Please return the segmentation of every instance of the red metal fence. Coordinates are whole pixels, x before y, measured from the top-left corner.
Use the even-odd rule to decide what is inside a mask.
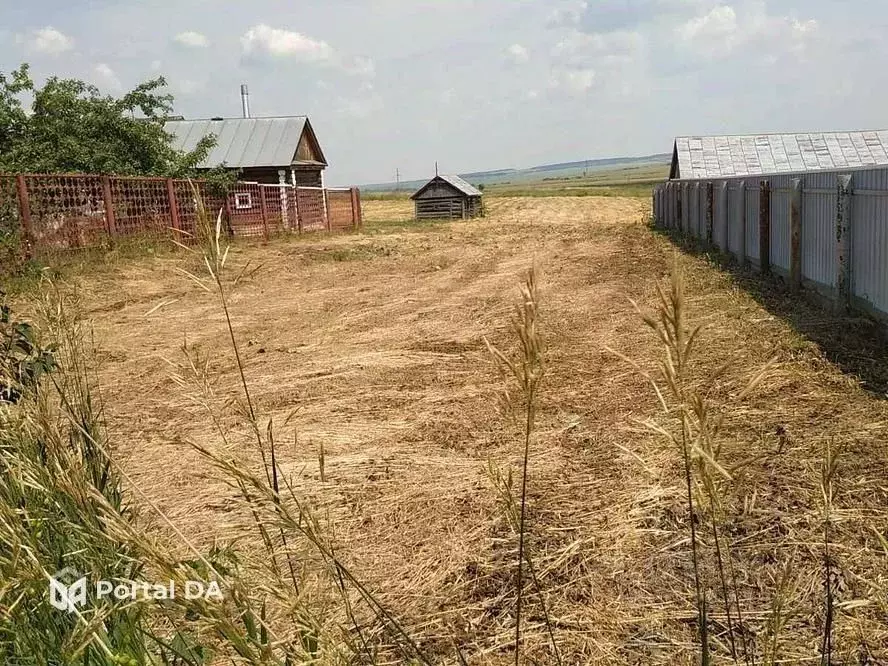
[[[213,219],[222,210],[225,232],[234,236],[269,236],[276,233],[358,229],[362,221],[359,189],[328,189],[239,182],[225,194],[216,194],[206,182],[159,178],[29,174],[25,175],[0,175],[0,228],[20,231],[26,254],[45,248],[61,249],[91,247],[111,243],[117,237],[137,235],[172,236],[184,242],[195,234],[199,198]]]

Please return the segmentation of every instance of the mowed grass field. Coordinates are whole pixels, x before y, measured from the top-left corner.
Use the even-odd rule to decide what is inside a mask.
[[[643,371],[656,374],[663,349],[630,301],[649,314],[673,263],[674,245],[648,228],[649,201],[622,197],[490,198],[484,220],[413,224],[409,201],[366,201],[363,233],[234,244],[229,259],[233,276],[243,271],[228,304],[260,422],[274,421],[280,464],[294,490],[316,511],[346,561],[435,660],[452,662],[456,643],[471,664],[504,664],[513,661],[516,544],[495,485],[496,471],[520,478],[521,428],[497,407],[503,384],[486,342],[512,354],[517,344],[510,327],[519,284],[532,265],[538,272],[547,363],[530,459],[528,489],[528,543],[564,664],[691,664],[698,652],[681,455],[674,445],[639,424],[646,419],[671,428]],[[828,360],[821,349],[738,287],[731,277],[703,257],[684,255],[687,317],[703,327],[688,374],[723,420],[718,439],[731,481],[723,485],[745,637],[784,663],[815,662],[824,620],[823,515],[820,471],[826,442],[842,452],[836,477],[831,551],[836,609],[834,623],[836,663],[887,663],[888,654],[888,554],[878,535],[888,534],[888,405]],[[198,260],[180,253],[118,263],[74,276],[82,311],[94,330],[100,388],[117,453],[139,492],[132,494],[146,521],[155,521],[148,499],[202,549],[236,538],[242,551],[261,551],[244,533],[234,496],[188,441],[258,462],[248,422],[230,402],[240,398],[240,383],[218,300],[180,272],[199,270]],[[203,354],[228,440],[221,441],[210,418],[177,379],[185,362],[183,346]],[[525,619],[528,663],[554,663],[538,596],[527,593]],[[710,609],[716,664],[730,661],[724,610],[709,568]],[[753,391],[739,395],[746,380],[772,358],[776,363]],[[700,526],[703,553],[710,562],[712,542]]]

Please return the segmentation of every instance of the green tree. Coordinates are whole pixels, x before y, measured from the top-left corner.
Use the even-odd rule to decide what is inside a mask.
[[[0,170],[10,172],[73,172],[126,175],[148,175],[178,177],[194,175],[194,167],[205,159],[215,142],[215,137],[206,137],[190,154],[173,149],[170,135],[164,131],[164,122],[173,110],[173,96],[164,91],[166,84],[163,76],[144,82],[119,98],[102,95],[96,87],[79,80],[50,77],[40,89],[34,83],[26,63],[7,76],[0,71]],[[33,97],[30,112],[26,112],[22,99],[26,95]]]

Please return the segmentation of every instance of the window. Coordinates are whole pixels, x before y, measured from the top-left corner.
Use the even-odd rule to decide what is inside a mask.
[[[235,193],[235,208],[239,210],[248,209],[252,209],[252,199],[250,193]]]

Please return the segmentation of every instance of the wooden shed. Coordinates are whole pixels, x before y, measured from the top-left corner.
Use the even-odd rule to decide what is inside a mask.
[[[450,175],[437,175],[411,197],[415,204],[415,216],[416,220],[429,219],[464,219],[477,217],[483,215],[482,193],[473,186],[458,176]]]

